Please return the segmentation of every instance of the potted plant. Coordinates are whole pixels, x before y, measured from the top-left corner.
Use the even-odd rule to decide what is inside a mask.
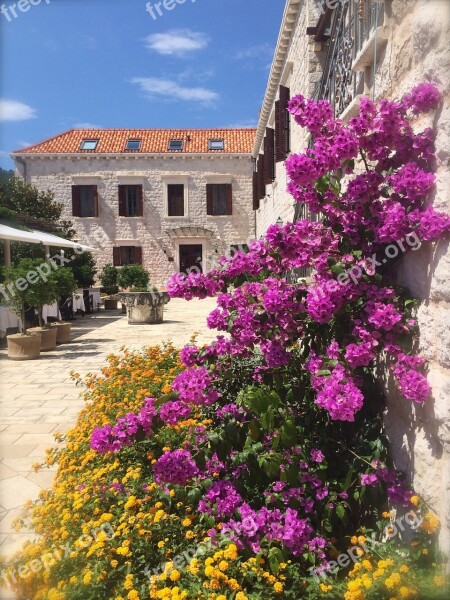
[[[124,291],[138,290],[143,291],[147,291],[147,287],[149,280],[149,274],[140,264],[129,264],[124,266],[119,270],[118,281],[119,288]],[[125,300],[122,304],[122,312],[123,314],[127,313],[127,308],[128,304]]]
[[[104,266],[100,275],[101,291],[107,295],[105,298],[105,310],[116,310],[117,308],[118,302],[117,298],[110,297],[117,294],[119,290],[118,283],[118,276],[119,274],[118,269],[110,264]]]
[[[63,267],[55,271],[51,275],[51,279],[58,295],[58,300],[61,296],[64,297],[71,296],[77,288],[77,282],[71,269]],[[72,324],[70,322],[58,321],[50,325],[51,328],[55,328],[57,332],[56,337],[56,343],[59,344],[70,342],[70,337]]]
[[[119,271],[117,283],[122,290],[128,290],[134,287],[147,289],[147,286],[149,282],[149,274],[141,265],[135,264],[130,264],[128,265],[124,265]]]
[[[2,304],[10,308],[18,317],[21,321],[21,333],[13,334],[7,336],[8,351],[8,357],[13,360],[29,360],[39,358],[40,354],[41,340],[41,333],[28,331],[26,327],[25,313],[27,305],[33,305],[35,302],[35,288],[32,282],[40,275],[35,269],[36,262],[42,262],[31,259],[22,259],[16,266],[5,267],[3,273],[5,290],[12,290],[2,299]]]

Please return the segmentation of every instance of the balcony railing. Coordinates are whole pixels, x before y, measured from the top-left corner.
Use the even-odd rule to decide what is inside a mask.
[[[316,35],[321,36],[317,41],[327,42],[327,52],[322,76],[317,85],[315,91],[316,99],[327,99],[334,108],[336,118],[341,115],[358,95],[365,93],[366,74],[364,69],[356,71],[351,68],[355,60],[377,28],[383,25],[385,14],[383,0],[342,0],[335,9],[322,15],[316,28]]]

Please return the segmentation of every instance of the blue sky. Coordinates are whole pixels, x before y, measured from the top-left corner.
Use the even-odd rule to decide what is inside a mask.
[[[188,0],[175,6],[170,12],[161,5],[162,17],[153,6],[154,19],[146,9],[146,0],[43,0],[23,14],[16,9],[16,19],[9,9],[0,16],[1,71],[0,80],[0,166],[10,169],[12,162],[7,156],[10,151],[39,141],[73,127],[214,127],[255,126],[262,101],[285,4],[285,0]],[[2,4],[9,7],[14,3],[7,1]]]

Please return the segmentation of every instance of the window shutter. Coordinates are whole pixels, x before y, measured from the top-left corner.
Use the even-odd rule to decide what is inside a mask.
[[[144,186],[140,185],[138,187],[138,212],[137,216],[143,217],[143,187]]]
[[[232,207],[233,201],[232,184],[226,184],[226,214],[231,216],[233,211]]]
[[[207,196],[207,215],[213,215],[213,185],[211,184],[207,184],[206,188]]]
[[[113,250],[113,266],[121,266],[121,248],[119,247],[114,247]]]
[[[119,216],[127,216],[126,213],[126,190],[127,186],[125,185],[120,185],[118,186],[119,198]]]
[[[284,86],[280,86],[279,92],[280,102],[282,110],[282,115],[281,113],[283,128],[283,136],[285,159],[290,151],[290,114],[288,110],[288,105],[290,98],[290,89]]]
[[[266,128],[266,132],[264,140],[264,180],[265,184],[270,184],[274,182],[275,176],[274,144],[274,129],[270,128]]]
[[[80,187],[73,184],[72,189],[72,215],[76,217],[80,217],[81,215],[81,206]]]
[[[257,166],[258,174],[258,195],[259,199],[263,199],[265,196],[265,189],[264,166],[264,154],[260,154],[258,160]]]
[[[142,247],[135,247],[134,258],[136,264],[142,265]]]
[[[96,185],[93,185],[92,188],[93,193],[94,211],[94,217],[98,217],[99,214],[98,209],[98,189]]]
[[[259,203],[260,197],[259,199],[258,178],[258,174],[255,165],[255,169],[253,172],[253,182],[252,180],[253,186],[253,210],[255,210],[259,209]]]
[[[288,105],[290,97],[290,89],[284,86],[280,86],[279,91],[279,99],[275,104],[275,126],[276,162],[280,162],[285,160],[290,151],[290,114],[288,110]]]

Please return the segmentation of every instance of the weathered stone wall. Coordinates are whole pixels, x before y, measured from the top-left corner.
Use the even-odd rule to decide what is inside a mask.
[[[218,256],[229,251],[230,245],[249,241],[255,234],[255,219],[252,207],[252,163],[250,157],[184,158],[160,157],[150,158],[132,156],[132,158],[39,158],[27,159],[26,176],[27,181],[41,190],[49,189],[55,193],[55,200],[64,205],[63,217],[73,221],[79,242],[99,248],[100,252],[94,253],[99,269],[113,261],[113,247],[117,245],[143,246],[143,265],[150,273],[152,283],[164,288],[168,277],[178,269],[178,243],[203,244],[203,269],[209,269],[217,256],[214,245],[218,239]],[[72,217],[71,185],[94,184],[98,186],[99,202],[99,218],[82,218]],[[207,216],[206,211],[206,183],[233,183],[233,216]],[[118,188],[119,184],[142,184],[144,193],[144,217],[118,217]],[[166,217],[165,188],[166,178],[170,178],[170,183],[185,183],[188,187],[188,209],[185,217]],[[214,232],[214,236],[179,238],[171,241],[164,232],[177,226],[202,226]],[[167,256],[163,250],[163,243],[167,243]],[[174,257],[174,262],[168,262],[168,256]]]
[[[440,241],[405,256],[398,267],[398,281],[409,288],[415,297],[421,300],[418,315],[420,333],[419,350],[429,361],[429,379],[433,392],[433,399],[423,407],[414,406],[394,392],[391,383],[386,418],[386,426],[397,466],[408,472],[418,493],[426,499],[439,516],[442,522],[441,547],[448,552],[450,536],[450,394],[450,253],[448,241]],[[450,212],[450,177],[448,168],[450,160],[450,3],[446,0],[395,0],[387,4],[389,40],[379,58],[376,81],[376,97],[398,98],[422,81],[433,81],[445,93],[443,107],[436,115],[419,118],[416,124],[418,131],[428,126],[436,127],[438,133],[436,142],[438,163],[436,193],[432,202],[436,210]]]
[[[321,46],[315,43],[312,37],[306,35],[306,27],[315,25],[319,14],[317,6],[314,0],[304,0],[298,15],[297,21],[285,63],[285,69],[281,80],[281,84],[290,88],[291,97],[300,94],[309,97],[313,95],[314,88],[322,73],[321,62]],[[287,182],[284,162],[277,162],[276,167],[276,178],[273,185],[266,185],[266,197],[260,203],[260,207],[256,212],[257,237],[263,235],[269,226],[277,221],[280,216],[284,223],[294,220],[294,200],[286,191]],[[297,125],[291,117],[291,151],[295,153],[301,152],[307,144],[307,139],[305,130]],[[275,122],[274,105],[268,126],[273,128]]]
[[[398,282],[406,285],[421,302],[418,311],[420,334],[418,349],[429,361],[429,378],[433,391],[433,399],[423,407],[414,406],[396,393],[390,380],[386,381],[388,404],[385,422],[396,466],[408,473],[418,493],[426,499],[442,521],[441,546],[448,551],[450,536],[450,383],[450,254],[448,242],[442,241],[432,245],[428,244],[416,252],[411,252],[398,265]],[[450,84],[450,0],[386,0],[384,4],[386,15],[384,26],[388,36],[387,42],[377,49],[375,91],[372,87],[373,61],[366,71],[366,93],[375,93],[376,98],[398,98],[422,81],[433,81],[445,94],[443,108],[436,115],[423,117],[415,122],[418,130],[431,125],[437,129],[437,184],[433,204],[437,210],[450,212]],[[292,66],[287,65],[282,83],[290,87],[292,94],[313,95],[314,86],[321,76],[325,52],[306,35],[306,27],[315,25],[319,14],[314,0],[304,0],[300,8],[287,60]],[[277,163],[275,186],[266,186],[269,197],[261,201],[261,206],[257,213],[257,236],[262,235],[269,225],[281,217],[285,223],[293,217],[292,199],[286,192],[286,177],[283,163]],[[304,131],[293,122],[292,127],[292,152],[302,152],[307,143]]]

